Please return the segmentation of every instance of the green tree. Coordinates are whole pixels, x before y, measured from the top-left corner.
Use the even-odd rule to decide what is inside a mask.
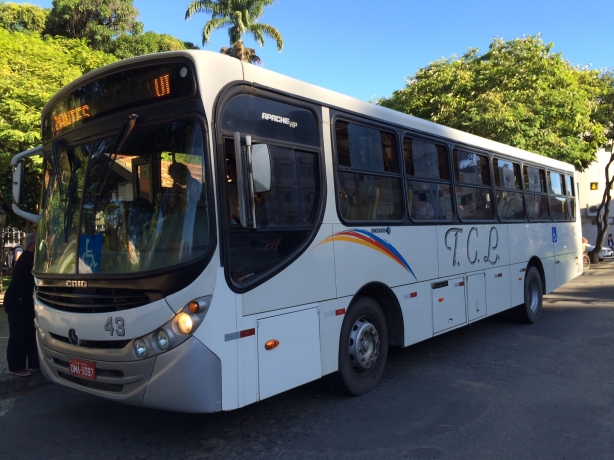
[[[40,122],[42,108],[58,90],[84,73],[115,61],[116,57],[89,48],[85,40],[43,37],[37,34],[16,32],[0,29],[0,95],[0,174],[0,199],[3,208],[9,212],[12,201],[11,188],[12,183],[9,165],[12,155],[33,147],[41,142]],[[37,202],[38,190],[36,186],[41,177],[33,178],[28,174],[26,179],[28,183],[25,208],[34,211]],[[40,171],[40,162],[31,161],[26,163],[27,172]],[[19,221],[13,214],[13,224]]]
[[[135,20],[140,12],[133,6],[133,0],[53,0],[51,9],[45,32],[52,35],[64,36],[70,38],[86,38],[93,49],[107,51],[111,50],[115,39],[125,34],[140,34],[143,29],[143,24]]]
[[[382,98],[377,102],[381,105],[520,148],[574,164],[579,169],[584,169],[595,157],[595,152],[606,140],[604,127],[595,117],[602,85],[599,72],[572,65],[558,53],[552,53],[553,44],[545,44],[539,36],[528,36],[508,41],[494,38],[487,52],[480,55],[477,49],[471,49],[459,58],[440,59],[417,71],[415,75],[408,77],[404,88],[394,92],[390,98]]]
[[[124,34],[118,37],[114,42],[111,48],[112,53],[120,59],[160,52],[188,49],[198,49],[198,47],[191,43],[182,41],[170,35],[157,33],[149,31],[143,34],[133,35]]]
[[[276,42],[278,52],[283,50],[283,39],[279,31],[271,25],[259,23],[259,19],[264,13],[264,8],[273,5],[276,0],[194,0],[189,4],[185,17],[186,21],[197,13],[211,14],[211,19],[205,24],[202,34],[202,44],[206,45],[210,40],[211,33],[218,29],[228,27],[228,33],[230,41],[230,47],[221,48],[221,52],[246,62],[261,63],[253,48],[245,48],[242,40],[244,35],[251,35],[260,46],[264,46],[264,39],[266,35]]]
[[[0,27],[10,31],[29,31],[39,33],[43,32],[50,10],[27,4],[20,4],[0,2]]]

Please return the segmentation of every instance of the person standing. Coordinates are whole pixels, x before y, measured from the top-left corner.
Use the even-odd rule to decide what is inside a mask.
[[[34,260],[34,252],[36,241],[36,233],[31,233],[25,236],[25,249],[14,267],[12,280],[5,294],[4,301],[5,309],[8,315],[9,329],[9,339],[7,349],[7,358],[10,375],[25,377],[29,376],[34,372],[40,372],[34,324],[34,303],[33,299],[34,279],[32,272]]]
[[[611,250],[612,249],[614,252],[614,241],[611,234],[608,235],[607,244]]]

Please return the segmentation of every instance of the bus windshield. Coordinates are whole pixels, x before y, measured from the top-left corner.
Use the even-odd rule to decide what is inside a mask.
[[[112,151],[116,146],[118,134],[68,147],[56,143],[46,161],[42,202],[42,217],[39,222],[35,271],[39,273],[70,274],[123,274],[160,269],[193,260],[203,255],[208,249],[210,232],[204,183],[205,169],[203,132],[199,124],[193,120],[182,120],[141,127],[137,124],[116,153]]]

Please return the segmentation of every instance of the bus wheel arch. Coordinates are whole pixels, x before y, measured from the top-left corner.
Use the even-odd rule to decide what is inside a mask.
[[[350,304],[350,309],[354,301],[359,297],[368,297],[377,302],[385,315],[388,332],[388,341],[389,345],[402,347],[404,344],[404,325],[402,311],[397,298],[393,291],[387,286],[381,283],[370,283],[360,288]]]
[[[545,294],[547,292],[546,285],[545,273],[542,262],[541,261],[537,256],[533,256],[529,261],[527,264],[527,269],[526,267],[527,274],[530,268],[531,267],[535,267],[539,272],[541,279],[542,283],[543,291]]]

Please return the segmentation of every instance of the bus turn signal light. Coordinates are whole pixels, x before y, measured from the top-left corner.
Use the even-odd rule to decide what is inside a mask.
[[[195,301],[190,301],[188,305],[188,309],[191,313],[195,314],[199,312],[200,311],[200,307],[198,303]]]
[[[268,350],[272,350],[276,348],[279,344],[279,341],[274,339],[272,340],[268,340],[265,344],[265,349]]]

